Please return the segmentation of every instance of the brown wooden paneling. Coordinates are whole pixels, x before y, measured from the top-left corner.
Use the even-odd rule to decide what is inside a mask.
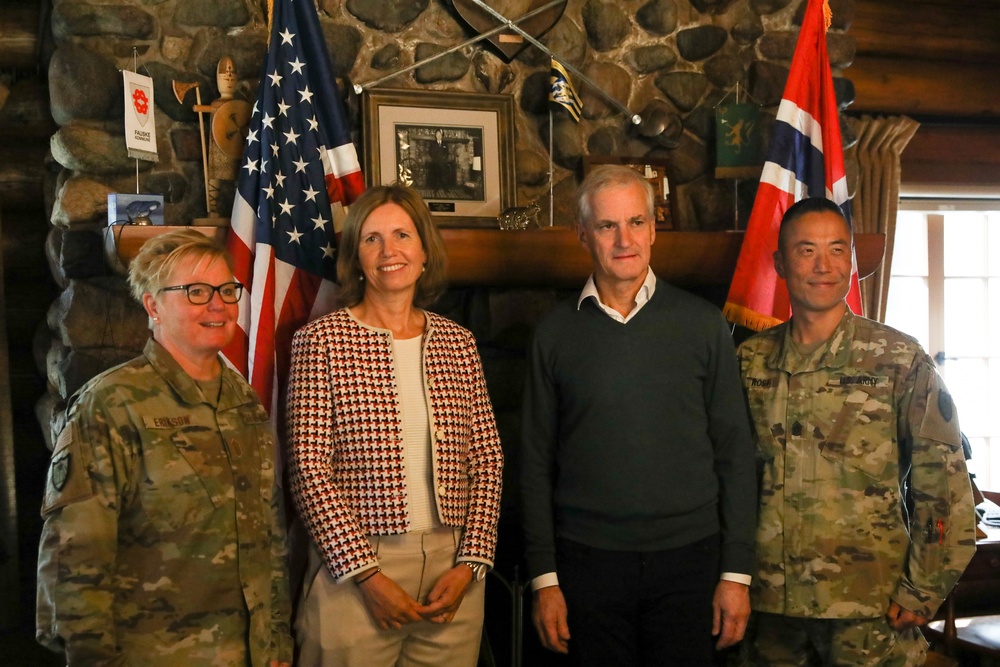
[[[34,206],[43,200],[43,185],[45,173],[44,161],[48,151],[48,144],[31,143],[18,146],[0,144],[0,198],[6,211]]]
[[[52,118],[47,84],[34,78],[27,78],[18,81],[11,86],[6,104],[0,104],[0,143],[22,145],[31,140],[47,145],[52,134],[57,131],[58,127]]]
[[[858,0],[849,34],[856,39],[858,55],[898,58],[910,61],[919,60],[982,63],[994,63],[1000,60],[1000,3],[993,0]]]
[[[39,5],[35,5],[15,3],[5,0],[0,13],[0,66],[22,69],[29,69],[37,65],[37,34],[39,26]]]
[[[0,605],[0,631],[12,631],[15,621],[15,607],[10,602],[19,598],[18,573],[18,541],[15,487],[14,452],[10,386],[10,367],[8,353],[4,291],[4,265],[2,252],[0,254],[0,596],[5,602]]]
[[[848,34],[856,40],[856,54],[853,64],[842,73],[855,83],[856,100],[850,111],[958,118],[1000,118],[1000,70],[996,65],[1000,57],[1000,0],[857,0]]]
[[[956,125],[934,125],[924,123],[918,130],[902,154],[902,184],[907,185],[938,184],[1000,187],[1000,124],[968,126]]]
[[[855,84],[856,100],[849,110],[880,113],[898,113],[912,115],[930,115],[963,118],[1000,118],[1000,69],[995,62],[981,64],[903,60],[859,55],[843,74]]]

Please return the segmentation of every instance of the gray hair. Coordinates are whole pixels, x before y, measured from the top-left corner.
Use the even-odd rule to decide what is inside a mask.
[[[640,173],[629,167],[621,165],[608,164],[599,166],[591,171],[584,179],[578,190],[577,199],[578,223],[585,224],[593,221],[594,211],[593,201],[596,195],[606,188],[626,186],[635,184],[641,187],[645,196],[647,217],[652,221],[655,217],[655,196],[652,186]]]

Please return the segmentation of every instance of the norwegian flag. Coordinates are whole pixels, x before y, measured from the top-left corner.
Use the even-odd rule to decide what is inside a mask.
[[[850,222],[850,210],[838,113],[826,43],[826,22],[824,0],[809,0],[804,16],[784,93],[779,107],[765,164],[724,310],[728,321],[756,330],[775,325],[789,318],[790,308],[787,287],[774,271],[773,260],[781,218],[791,205],[805,197],[826,197],[839,205]],[[853,313],[862,314],[856,260],[847,301]]]
[[[361,170],[345,119],[313,0],[275,0],[269,45],[249,128],[227,244],[234,261],[236,279],[245,285],[248,295],[240,301],[239,333],[222,353],[236,369],[243,373],[273,415],[288,373],[292,335],[304,323],[331,310],[334,295],[336,226],[343,220],[344,208],[365,190]]]

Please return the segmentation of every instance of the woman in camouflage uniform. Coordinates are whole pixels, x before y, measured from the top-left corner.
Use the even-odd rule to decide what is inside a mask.
[[[274,443],[265,410],[243,378],[224,364],[218,353],[235,335],[241,289],[222,246],[195,230],[180,230],[148,240],[132,264],[128,282],[149,315],[152,334],[141,356],[95,377],[71,399],[67,423],[55,445],[42,510],[45,521],[39,553],[37,633],[40,643],[65,651],[68,665],[225,666],[273,667],[290,664],[292,650],[281,504],[274,477]]]

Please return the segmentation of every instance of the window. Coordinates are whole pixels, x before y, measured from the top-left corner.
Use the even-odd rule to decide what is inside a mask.
[[[906,200],[898,215],[886,316],[887,324],[914,336],[934,358],[956,404],[962,429],[972,445],[973,453],[969,466],[981,489],[1000,490],[1000,202],[982,203],[955,200],[948,202]]]

